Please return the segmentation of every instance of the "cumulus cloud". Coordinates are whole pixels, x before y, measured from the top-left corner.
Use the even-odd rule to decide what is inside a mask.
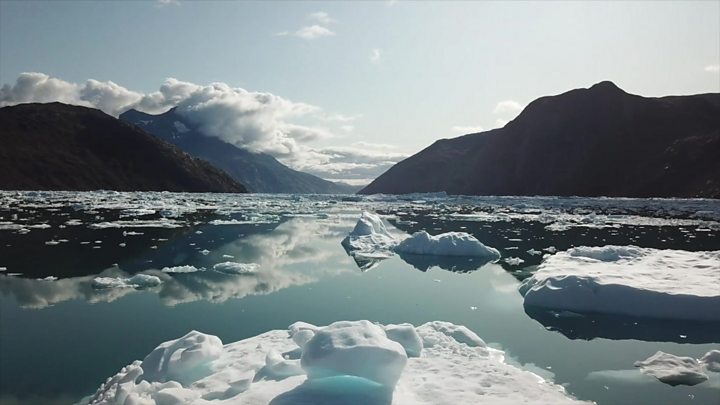
[[[374,179],[395,164],[409,155],[398,151],[395,145],[369,143],[360,141],[353,143],[349,146],[327,147],[317,149],[313,160],[306,165],[303,170],[329,180],[346,182],[352,184],[365,184],[369,183],[368,179]]]
[[[289,100],[271,93],[250,91],[220,83],[201,85],[169,78],[156,91],[148,93],[135,92],[111,81],[88,80],[81,84],[69,82],[40,73],[22,73],[13,85],[4,85],[0,90],[0,107],[29,102],[59,102],[96,108],[115,116],[132,108],[156,115],[174,107],[186,124],[197,129],[205,135],[216,137],[242,148],[270,154],[296,169],[303,170],[328,178],[373,178],[406,155],[393,150],[392,146],[358,142],[348,147],[318,148],[309,145],[316,141],[334,139],[334,130],[349,133],[355,128],[349,124],[360,116],[324,112],[319,106]]]
[[[705,66],[704,71],[707,72],[712,73],[716,73],[720,72],[720,65],[718,64],[714,64],[716,65],[711,65]]]
[[[371,50],[370,57],[370,61],[373,63],[379,63],[381,58],[381,50],[377,48],[375,48]]]
[[[307,40],[312,40],[324,37],[333,36],[336,34],[327,28],[316,24],[309,26],[303,27],[292,34],[295,36]]]
[[[46,74],[34,72],[28,72],[20,74],[13,86],[6,84],[0,89],[0,107],[22,103],[37,102],[41,103],[58,102],[97,108],[115,116],[128,109],[142,98],[141,94],[129,90],[110,81],[102,82],[91,79],[82,84],[71,83],[60,79],[50,77]]]
[[[321,24],[328,25],[332,23],[336,22],[336,20],[330,17],[330,16],[327,12],[321,11],[311,13],[307,15],[308,19],[315,21]]]

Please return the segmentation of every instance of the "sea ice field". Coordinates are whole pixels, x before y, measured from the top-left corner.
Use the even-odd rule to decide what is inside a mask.
[[[421,404],[496,403],[719,404],[720,396],[720,200],[525,197],[470,197],[439,194],[353,196],[349,195],[244,195],[136,192],[27,192],[0,192],[0,404],[294,404],[298,403]]]

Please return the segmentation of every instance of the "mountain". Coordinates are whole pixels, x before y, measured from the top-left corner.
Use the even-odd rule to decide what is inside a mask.
[[[43,104],[23,104],[0,109],[0,189],[19,190],[95,190],[99,189],[127,191],[247,192],[245,188],[226,174],[203,161],[197,159],[135,127],[94,109],[57,103]]]
[[[237,147],[218,138],[204,135],[174,108],[160,115],[148,114],[132,109],[120,115],[120,119],[135,125],[165,141],[170,142],[191,155],[206,160],[215,166],[225,171],[238,181],[247,186],[251,192],[266,193],[355,193],[359,188],[344,184],[331,182],[312,175],[289,168],[270,155],[263,153],[256,153]]]
[[[720,198],[720,97],[719,93],[648,98],[626,93],[611,82],[601,82],[587,89],[576,89],[559,95],[539,98],[528,105],[518,117],[502,128],[438,141],[420,152],[398,163],[362,190],[361,194],[428,192],[444,191],[450,194],[481,195],[552,195],[648,197],[699,197]]]

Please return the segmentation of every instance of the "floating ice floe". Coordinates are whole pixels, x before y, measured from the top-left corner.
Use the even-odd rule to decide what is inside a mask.
[[[639,367],[643,373],[654,377],[666,384],[674,386],[677,385],[695,385],[708,380],[708,376],[704,373],[701,365],[696,359],[689,357],[681,357],[659,351],[644,361],[638,361],[634,363],[635,367]]]
[[[183,265],[181,266],[164,267],[161,271],[165,273],[192,273],[201,271],[205,271],[205,268],[198,268],[194,266],[190,265]]]
[[[386,258],[392,256],[392,249],[397,245],[397,240],[388,231],[380,216],[367,212],[363,212],[355,227],[341,243],[352,256],[358,255],[375,258]]]
[[[433,236],[424,231],[420,231],[413,234],[408,238],[399,243],[394,250],[399,253],[421,255],[448,256],[485,257],[496,259],[500,259],[500,254],[497,249],[484,245],[473,236],[463,232],[449,232]]]
[[[535,273],[523,282],[520,288],[526,306],[542,308],[565,310],[582,313],[597,313],[654,318],[705,321],[720,321],[720,252],[694,252],[675,250],[662,250],[629,246],[605,246],[601,247],[578,247],[546,257]]]
[[[523,263],[524,263],[524,260],[520,258],[516,257],[510,257],[503,260],[503,261],[509,265],[514,266],[518,266]]]
[[[93,279],[92,286],[97,289],[114,288],[146,288],[155,287],[161,284],[162,282],[159,277],[145,274],[136,274],[129,278],[119,277],[96,277]]]
[[[218,263],[213,266],[213,270],[223,273],[230,274],[256,274],[259,268],[259,265],[255,263],[245,263],[231,262],[230,261],[226,262]]]
[[[450,232],[433,236],[424,231],[417,232],[400,241],[389,232],[379,216],[368,212],[363,212],[355,227],[341,243],[346,250],[355,260],[362,270],[367,270],[378,264],[380,260],[391,257],[396,253],[400,254],[402,258],[423,271],[430,267],[441,264],[436,260],[428,260],[421,257],[447,257],[486,258],[485,262],[500,259],[500,253],[495,249],[484,245],[473,236],[463,232]],[[473,269],[479,267],[472,264]]]
[[[90,224],[88,227],[92,229],[122,228],[179,228],[185,225],[181,222],[164,218],[163,219],[151,220],[121,220],[110,222],[102,222]]]
[[[503,351],[487,347],[481,339],[468,329],[444,322],[431,322],[416,328],[409,324],[381,326],[367,321],[339,321],[323,328],[301,322],[291,325],[288,331],[271,331],[252,338],[225,345],[217,337],[193,331],[181,338],[161,344],[141,361],[135,361],[102,384],[95,394],[80,402],[87,404],[252,404],[409,404],[532,403],[561,404],[580,403],[566,393],[562,387],[545,380],[537,375],[505,363]]]

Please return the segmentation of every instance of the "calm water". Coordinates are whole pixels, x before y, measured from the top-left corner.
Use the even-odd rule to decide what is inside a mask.
[[[162,341],[176,338],[193,329],[219,336],[226,343],[285,327],[298,319],[321,325],[344,319],[367,319],[384,323],[447,321],[467,326],[492,345],[506,351],[511,361],[562,384],[576,397],[601,403],[720,404],[720,379],[716,373],[703,385],[670,387],[639,373],[632,364],[659,351],[695,357],[720,346],[720,325],[591,316],[563,319],[552,312],[524,311],[518,285],[542,259],[536,252],[552,246],[561,251],[572,246],[615,244],[691,250],[720,250],[720,202],[697,200],[645,200],[522,198],[446,198],[441,196],[359,199],[352,197],[243,196],[152,193],[5,193],[0,193],[0,331],[0,403],[72,403],[91,393],[109,376],[134,359],[141,359]],[[525,261],[519,265],[395,257],[380,262],[356,263],[339,244],[364,209],[382,213],[399,234],[424,229],[431,233],[466,230],[502,252],[504,258],[517,257]],[[92,280],[98,276],[125,276],[139,272],[156,275],[164,281],[158,288],[95,289]],[[182,274],[161,273],[163,266],[190,265],[207,268],[224,261],[258,263],[261,271],[253,275],[229,275],[211,271]],[[58,280],[40,280],[51,275]]]

